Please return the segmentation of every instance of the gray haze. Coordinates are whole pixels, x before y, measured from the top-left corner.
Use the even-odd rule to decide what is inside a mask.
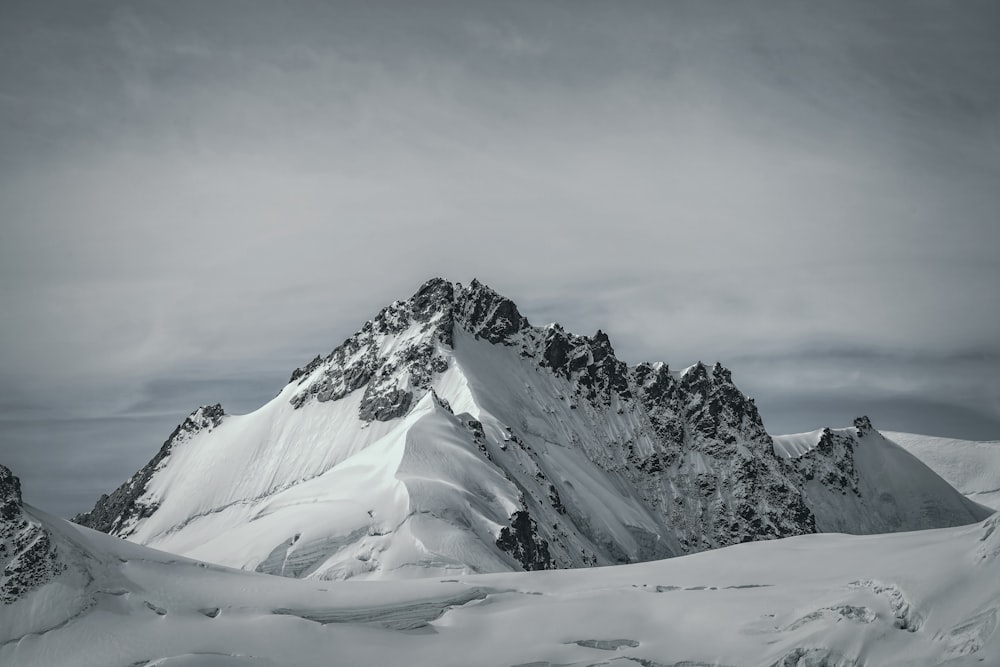
[[[994,2],[643,2],[559,3],[31,2],[4,1],[0,11],[0,460],[22,476],[28,501],[64,516],[86,509],[150,458],[175,425],[196,405],[221,401],[229,412],[249,412],[277,393],[293,368],[331,349],[386,303],[407,296],[433,274],[464,282],[476,276],[516,301],[535,324],[558,321],[579,334],[605,329],[622,358],[688,365],[698,359],[726,362],[743,390],[756,397],[772,433],[842,425],[863,411],[881,428],[983,439],[1000,438],[1000,5]]]

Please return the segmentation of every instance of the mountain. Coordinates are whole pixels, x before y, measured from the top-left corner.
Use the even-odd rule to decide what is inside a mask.
[[[57,519],[19,502],[16,479],[0,466],[4,494],[0,522],[3,602],[0,606],[0,664],[21,667],[341,667],[407,664],[416,667],[548,665],[695,666],[917,666],[1000,665],[1000,515],[971,526],[873,536],[813,535],[739,545],[671,559],[614,567],[541,572],[513,572],[388,582],[295,580],[224,568],[153,550]],[[16,533],[35,545],[41,569],[27,568],[7,540]]]
[[[897,432],[886,432],[885,436],[905,449],[918,458],[959,491],[974,501],[994,509],[1000,509],[1000,441],[973,441]]]
[[[579,567],[645,561],[744,542],[832,530],[861,533],[949,526],[978,521],[990,513],[941,482],[914,458],[879,437],[866,418],[857,421],[853,431],[826,431],[777,452],[753,401],[739,391],[726,367],[699,363],[677,372],[660,363],[630,366],[618,359],[607,335],[577,336],[556,325],[533,327],[510,300],[477,281],[465,286],[434,278],[406,300],[389,305],[333,351],[298,369],[274,399],[248,416],[227,415],[220,405],[198,408],[174,432],[148,464],[76,522],[146,545],[232,567],[287,576],[329,579],[428,577],[466,573]],[[878,486],[879,475],[890,474],[905,480],[888,495]]]

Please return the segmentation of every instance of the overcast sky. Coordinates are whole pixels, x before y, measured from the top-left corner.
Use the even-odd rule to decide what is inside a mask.
[[[453,2],[5,2],[0,9],[0,460],[22,477],[27,500],[64,517],[85,510],[148,460],[179,421],[199,404],[222,402],[229,413],[248,412],[273,397],[296,366],[334,347],[389,301],[408,296],[431,275],[466,282],[475,276],[513,299],[536,325],[557,320],[579,334],[605,329],[623,360],[665,360],[674,367],[721,359],[744,391],[756,397],[770,431],[787,432],[842,425],[864,412],[881,428],[981,439],[1000,439],[1000,5],[995,2]]]

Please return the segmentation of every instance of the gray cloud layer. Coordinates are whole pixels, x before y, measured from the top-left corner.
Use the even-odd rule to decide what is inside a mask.
[[[431,274],[466,281],[474,275],[515,299],[534,321],[558,320],[574,331],[607,330],[625,359],[664,359],[679,367],[700,358],[726,361],[745,390],[759,397],[769,428],[788,431],[845,422],[865,405],[880,426],[979,437],[1000,436],[999,346],[1000,226],[1000,11],[993,2],[517,3],[5,2],[0,8],[0,278],[0,457],[24,475],[30,500],[63,514],[78,511],[144,463],[178,420],[199,403],[222,401],[233,411],[250,410],[275,393],[290,369],[340,341],[383,304],[406,295]]]

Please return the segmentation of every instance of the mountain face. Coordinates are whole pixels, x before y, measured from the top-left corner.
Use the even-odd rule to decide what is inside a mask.
[[[277,398],[245,416],[225,415],[220,405],[198,409],[174,433],[148,465],[76,522],[160,549],[231,566],[292,577],[375,578],[575,567],[645,561],[744,542],[831,530],[860,533],[939,527],[975,522],[989,513],[960,495],[914,459],[881,438],[864,418],[851,429],[771,439],[753,402],[737,389],[727,368],[698,364],[677,373],[661,363],[630,366],[617,358],[606,333],[578,337],[556,325],[533,327],[510,300],[474,280],[468,287],[436,279],[425,283],[411,298],[391,304],[328,355],[297,369]],[[904,479],[888,493],[879,485],[882,475]]]

